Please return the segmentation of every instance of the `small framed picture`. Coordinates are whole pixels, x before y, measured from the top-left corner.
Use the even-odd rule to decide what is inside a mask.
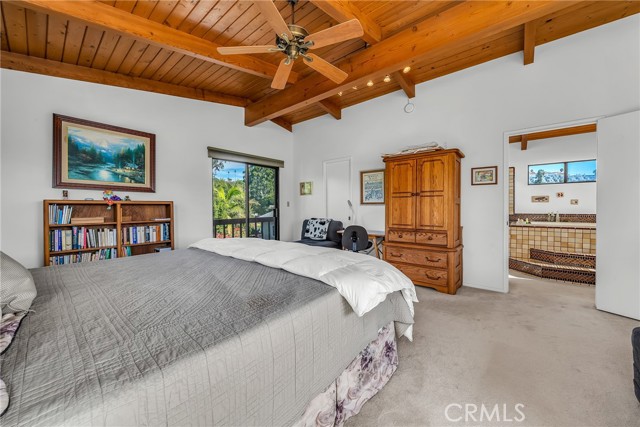
[[[361,204],[384,204],[384,169],[380,170],[364,171],[360,171],[361,191]]]
[[[300,182],[300,195],[312,195],[312,182],[308,181],[309,182]]]
[[[492,167],[487,167],[471,168],[471,185],[495,185],[498,181],[497,166],[490,166]]]

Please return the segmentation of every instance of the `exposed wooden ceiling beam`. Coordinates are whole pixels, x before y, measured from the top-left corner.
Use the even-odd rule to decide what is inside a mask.
[[[340,0],[310,0],[314,5],[339,23],[345,22],[355,18],[359,20],[362,26],[364,33],[362,38],[370,45],[378,43],[382,38],[382,29],[377,23],[358,8],[355,2],[344,1]],[[321,100],[317,105],[327,113],[333,116],[337,120],[341,120],[341,108],[334,103],[328,101],[324,104]]]
[[[521,143],[521,150],[526,150],[529,141],[573,135],[595,132],[597,131],[597,125],[593,123],[591,124],[581,125],[577,126],[544,131],[529,133],[530,134],[514,135],[509,137],[509,143]]]
[[[342,23],[355,18],[359,20],[364,31],[363,39],[368,43],[372,45],[382,40],[382,29],[376,22],[360,10],[357,6],[357,2],[338,0],[310,0],[314,5],[339,23]]]
[[[327,99],[325,99],[318,102],[318,106],[337,120],[341,120],[341,107]]]
[[[400,71],[393,73],[393,76],[407,96],[409,98],[415,98],[415,85],[408,76]]]
[[[524,24],[524,46],[523,50],[524,54],[524,65],[530,64],[534,62],[535,44],[536,36],[536,21],[531,21]]]
[[[245,108],[245,125],[252,126],[294,111],[348,89],[354,85],[365,84],[368,79],[373,78],[397,71],[405,66],[428,61],[449,50],[459,48],[477,38],[487,37],[517,26],[575,4],[575,2],[535,1],[516,1],[482,2],[468,1],[459,4],[419,23],[414,26],[378,43],[370,48],[349,56],[335,65],[350,75],[339,86],[316,73],[300,81],[296,85],[264,98]]]
[[[281,127],[289,132],[293,131],[292,125],[293,127],[292,123],[280,117],[271,120],[273,123]]]
[[[31,9],[50,14],[55,14],[79,20],[90,25],[94,25],[133,38],[137,40],[197,58],[209,62],[236,70],[271,79],[275,74],[277,69],[276,65],[256,58],[249,55],[231,55],[227,56],[219,54],[217,50],[218,44],[175,29],[96,1],[61,1],[39,0],[21,0],[13,3]],[[292,71],[288,81],[293,84],[297,81],[298,75]]]
[[[0,57],[0,66],[3,68],[76,80],[140,90],[222,104],[244,107],[250,103],[247,99],[201,89],[192,88],[136,77],[128,76],[111,72],[74,65],[3,51]]]

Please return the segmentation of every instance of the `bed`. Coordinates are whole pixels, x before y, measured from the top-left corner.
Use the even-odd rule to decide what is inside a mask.
[[[359,316],[343,293],[351,291],[323,283],[327,263],[317,261],[329,257],[342,268],[354,272],[361,263],[384,262],[363,255],[301,245],[299,250],[277,241],[277,258],[293,260],[282,253],[301,252],[314,259],[315,271],[302,276],[260,261],[270,244],[256,244],[243,249],[231,242],[212,251],[216,239],[209,239],[199,247],[101,262],[32,269],[38,293],[29,313],[23,320],[10,348],[3,355],[1,372],[11,399],[9,408],[0,419],[1,425],[304,425],[324,423],[328,413],[319,407],[346,386],[338,381],[355,364],[364,367],[375,343],[385,332],[388,347],[394,333],[410,335],[413,320],[410,299],[416,295],[407,287],[388,293],[378,305]],[[373,276],[381,276],[382,264],[374,264]],[[325,250],[338,254],[324,256]]]

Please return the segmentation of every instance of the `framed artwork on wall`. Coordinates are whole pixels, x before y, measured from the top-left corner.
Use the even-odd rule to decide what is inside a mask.
[[[495,185],[498,183],[497,166],[492,166],[488,167],[480,167],[471,169],[471,185]]]
[[[53,188],[63,188],[106,189],[139,192],[155,192],[155,134],[148,133],[61,115],[53,114]]]
[[[312,195],[312,182],[310,181],[306,182],[300,182],[300,195]]]
[[[360,172],[361,196],[360,204],[384,204],[384,169],[380,170],[362,171]]]

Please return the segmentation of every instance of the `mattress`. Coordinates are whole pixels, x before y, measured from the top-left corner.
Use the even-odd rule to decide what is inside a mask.
[[[302,416],[308,401],[326,389],[364,347],[377,336],[378,330],[392,320],[412,324],[411,315],[399,292],[392,293],[383,303],[359,318],[336,289],[321,282],[267,266],[192,248],[102,262],[49,267],[32,270],[38,293],[11,346],[3,356],[2,371],[11,399],[10,407],[0,419],[2,426],[25,425],[291,425]]]

